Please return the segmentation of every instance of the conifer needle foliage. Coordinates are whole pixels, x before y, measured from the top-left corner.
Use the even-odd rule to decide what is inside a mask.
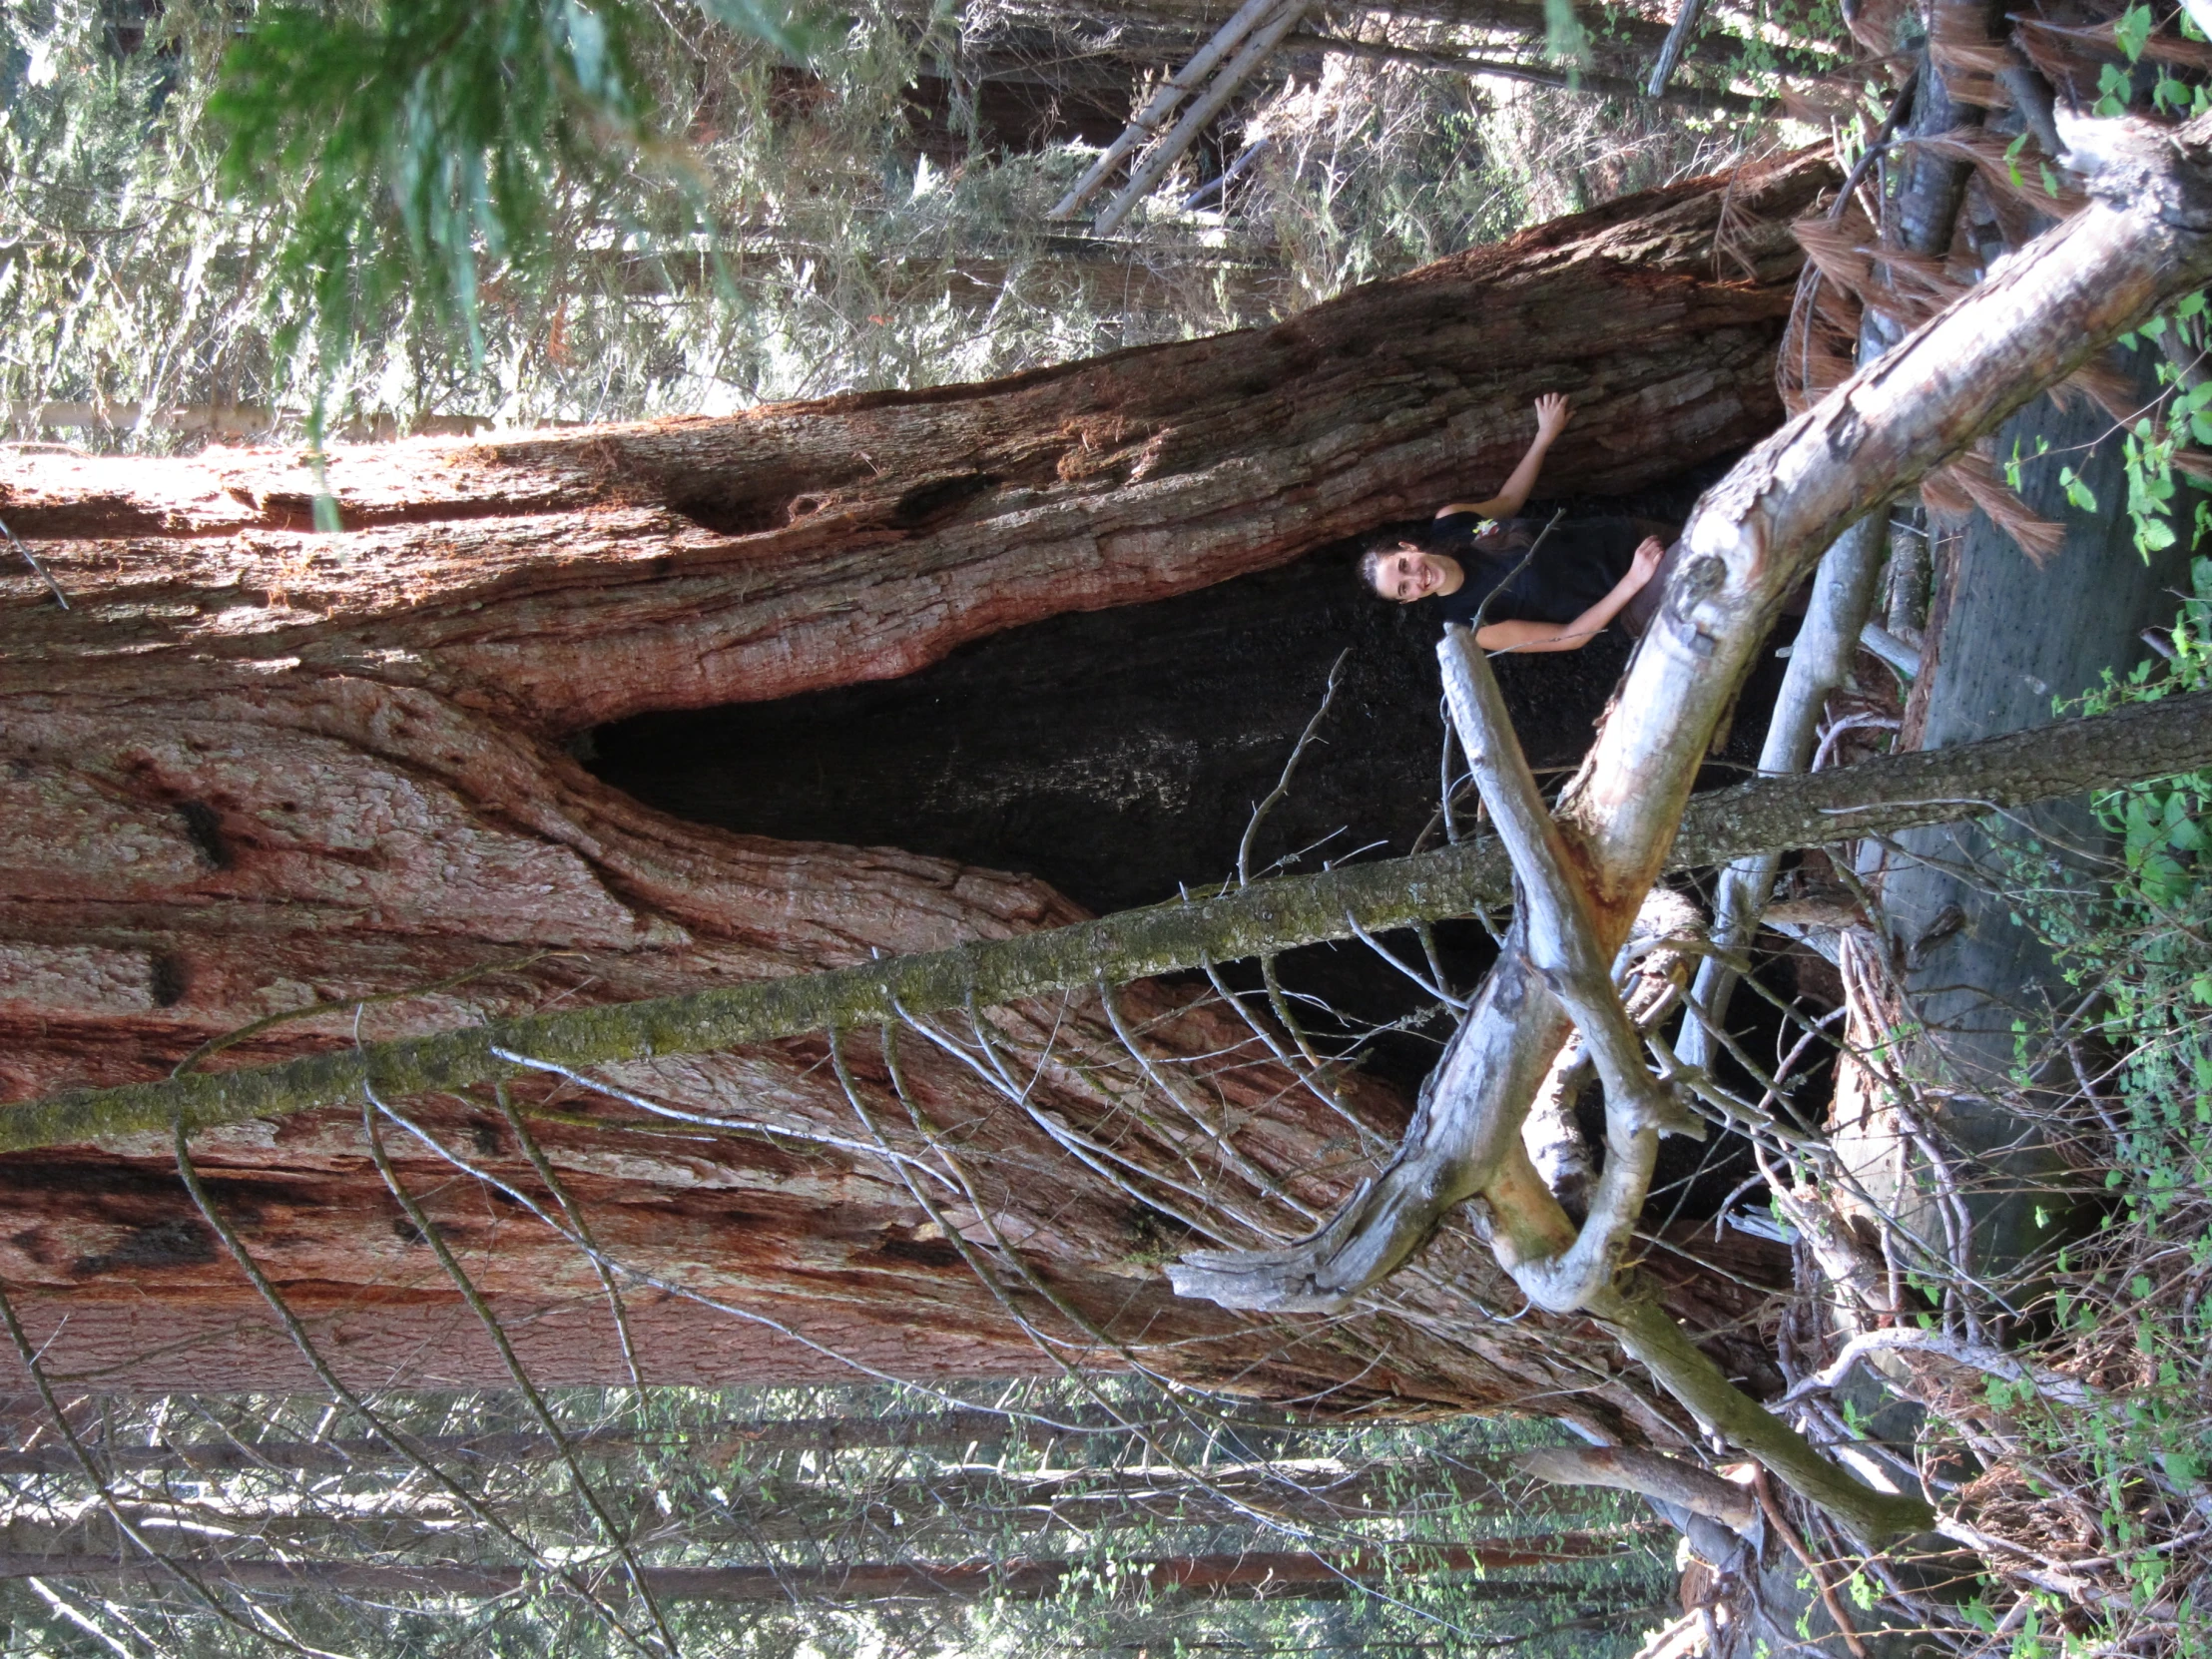
[[[624,218],[646,197],[673,191],[696,220],[700,199],[680,149],[660,136],[637,63],[642,34],[661,25],[656,14],[617,0],[392,0],[351,14],[286,5],[260,9],[226,56],[209,114],[229,139],[224,180],[242,199],[286,210],[270,298],[279,317],[279,349],[310,328],[317,357],[339,356],[356,328],[402,293],[466,340],[472,364],[484,357],[478,305],[488,279],[531,285],[546,271],[555,203],[564,185],[598,197],[609,217]],[[812,50],[808,27],[773,0],[701,0],[708,14],[799,59]]]

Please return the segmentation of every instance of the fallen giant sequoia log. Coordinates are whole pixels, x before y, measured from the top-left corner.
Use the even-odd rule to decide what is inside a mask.
[[[0,1099],[130,1083],[328,1053],[363,1042],[790,978],[1075,922],[1077,909],[1040,881],[892,850],[735,836],[647,810],[576,763],[578,733],[616,719],[897,676],[996,629],[1198,589],[1428,508],[1518,455],[1536,392],[1570,391],[1580,412],[1552,462],[1588,490],[1631,490],[1748,443],[1778,418],[1771,363],[1800,262],[1786,228],[1834,174],[1805,159],[1633,198],[1365,289],[1265,330],[1136,350],[984,384],[845,397],[727,418],[336,450],[328,471],[344,530],[312,531],[313,476],[295,453],[212,450],[190,458],[98,457],[38,446],[0,450],[0,519],[69,598],[63,610],[10,543],[0,566]],[[1435,1287],[1417,1328],[1374,1333],[1250,1319],[1174,1298],[1155,1269],[1182,1243],[1292,1238],[1343,1196],[1403,1123],[1406,1103],[1359,1077],[1332,1095],[1297,1086],[1232,1012],[1140,986],[988,1011],[1000,1042],[1042,1073],[1018,1100],[911,1029],[895,1059],[915,1111],[956,1131],[948,1151],[909,1121],[878,1032],[848,1042],[855,1083],[892,1144],[887,1163],[810,1036],[626,1062],[598,1080],[705,1123],[680,1123],[548,1075],[509,1090],[603,1249],[640,1271],[630,1328],[649,1381],[1034,1374],[1057,1367],[1021,1322],[1089,1356],[1127,1336],[1171,1376],[1285,1397],[1478,1404],[1578,1391],[1595,1427],[1678,1439],[1684,1419],[1585,1331],[1542,1345],[1482,1309],[1518,1300],[1485,1258]],[[161,1133],[19,1151],[0,1161],[0,1275],[56,1376],[80,1387],[297,1387],[313,1382],[180,1181],[174,1145]],[[508,1382],[449,1278],[368,1165],[355,1100],[338,1110],[210,1130],[193,1144],[214,1207],[354,1382]],[[545,1381],[616,1382],[630,1376],[591,1261],[515,1196],[545,1201],[541,1179],[494,1101],[451,1093],[390,1102],[430,1137],[390,1136],[394,1158]],[[1182,1078],[1217,1169],[1133,1109],[1146,1082],[1112,1025],[1120,1017]],[[1708,1274],[1676,1306],[1754,1370],[1758,1344],[1730,1336],[1757,1297]],[[947,1238],[895,1173],[955,1153],[969,1181]],[[961,1258],[989,1218],[1025,1279],[1000,1301]],[[1095,1141],[1160,1175],[1084,1163]]]
[[[1497,1258],[1538,1307],[1592,1314],[1706,1425],[1750,1451],[1864,1537],[1879,1540],[1927,1523],[1927,1504],[1861,1487],[1735,1388],[1618,1270],[1641,1208],[1657,1134],[1680,1125],[1679,1108],[1627,1044],[1624,1015],[1603,974],[1666,856],[1712,734],[1791,589],[1836,535],[2131,328],[2212,276],[2212,117],[2175,130],[2127,120],[2095,124],[2090,208],[1993,269],[1981,284],[1760,446],[1703,499],[1684,534],[1686,554],[1597,744],[1551,815],[1536,796],[1478,653],[1453,640],[1442,648],[1463,740],[1510,848],[1523,898],[1499,958],[1440,1065],[1431,1095],[1385,1172],[1305,1241],[1284,1251],[1193,1254],[1171,1272],[1180,1291],[1240,1308],[1335,1310],[1402,1265],[1454,1204],[1477,1199]],[[1577,1022],[1603,1065],[1609,1056],[1606,1171],[1586,1221],[1578,1229],[1529,1163],[1519,1133],[1537,1086]]]
[[[1483,836],[1429,852],[1253,882],[1246,888],[941,950],[663,998],[530,1016],[418,1037],[349,1044],[273,1066],[182,1072],[159,1081],[59,1094],[0,1111],[0,1153],[159,1132],[176,1123],[198,1129],[336,1106],[365,1086],[393,1096],[528,1076],[544,1063],[576,1068],[639,1057],[700,1054],[782,1037],[1083,989],[1399,928],[1506,904],[1514,897],[1512,864],[1499,840]],[[1698,870],[1743,854],[1815,847],[2212,767],[2212,693],[2196,693],[1942,750],[1910,752],[1816,774],[1758,779],[1694,798],[1667,855],[1667,870]]]

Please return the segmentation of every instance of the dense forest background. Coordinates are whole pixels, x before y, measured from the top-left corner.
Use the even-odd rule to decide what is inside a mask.
[[[320,389],[335,431],[384,434],[727,411],[774,399],[980,379],[1117,348],[1274,320],[1373,279],[1644,187],[1718,170],[1783,142],[1773,121],[1602,98],[1454,72],[1451,58],[1493,54],[1551,75],[1538,7],[1493,5],[1469,19],[1352,13],[1341,50],[1322,21],[1284,50],[1122,236],[1100,238],[1045,214],[1126,119],[1135,89],[1178,68],[1219,21],[1197,6],[1098,12],[1015,5],[965,9],[863,8],[807,66],[688,7],[640,11],[630,38],[635,130],[590,168],[548,169],[516,259],[490,262],[458,340],[436,287],[369,294],[337,338],[292,337],[314,288],[292,266],[298,219],[269,155],[243,181],[223,112],[217,67],[239,24],[235,7],[94,3],[17,10],[7,46],[9,329],[1,394],[18,433],[66,430],[95,445],[160,446],[297,430]],[[1772,90],[1780,59],[1838,60],[1835,16],[1758,13],[1704,42],[1690,74]],[[1596,18],[1589,62],[1623,68],[1647,50],[1654,23]]]

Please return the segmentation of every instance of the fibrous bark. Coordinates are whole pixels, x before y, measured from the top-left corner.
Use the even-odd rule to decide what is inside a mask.
[[[161,1081],[47,1096],[0,1114],[0,1150],[25,1151],[153,1132],[181,1117],[195,1128],[288,1115],[342,1102],[364,1083],[395,1096],[532,1074],[531,1061],[569,1065],[695,1054],[830,1028],[1076,990],[1394,929],[1506,903],[1514,896],[1510,862],[1499,840],[1480,836],[1437,851],[1256,882],[1245,889],[859,966],[746,982],[727,989],[522,1018],[384,1042],[350,1043],[277,1065],[181,1074]],[[1747,851],[1783,851],[1935,824],[2212,766],[2212,694],[2198,693],[1944,749],[1885,757],[1812,776],[1764,778],[1694,798],[1666,857],[1665,870],[1703,869]]]
[[[1369,289],[1268,330],[1122,354],[987,385],[856,396],[722,419],[333,452],[326,471],[344,531],[311,530],[316,474],[298,455],[214,450],[189,460],[108,459],[30,446],[0,461],[0,516],[68,593],[67,611],[15,566],[0,578],[0,1088],[10,1098],[159,1078],[221,1033],[319,1004],[195,1063],[208,1072],[551,1011],[772,980],[1075,922],[1079,912],[1041,883],[896,852],[735,837],[652,814],[584,773],[561,744],[595,722],[899,675],[983,634],[1056,613],[1154,599],[1286,560],[1507,470],[1537,390],[1572,392],[1581,414],[1552,463],[1585,490],[1624,489],[1742,444],[1774,419],[1768,364],[1797,261],[1782,229],[1828,174],[1798,162],[1628,201]],[[1170,1298],[1153,1269],[1197,1227],[1213,1243],[1292,1233],[1348,1192],[1403,1107],[1357,1077],[1299,1088],[1233,1013],[1141,985],[1116,1010],[1182,1076],[1207,1127],[1140,1122],[1144,1079],[1093,995],[987,1012],[991,1039],[1034,1084],[1003,1092],[966,1018],[899,1035],[897,1079],[874,1028],[847,1034],[851,1097],[818,1037],[630,1061],[598,1075],[628,1100],[542,1072],[515,1097],[621,1281],[649,1381],[1049,1371],[1016,1314],[1070,1358],[1138,1364],[1277,1396],[1490,1403],[1588,1388],[1593,1423],[1664,1437],[1680,1423],[1588,1336],[1487,1323],[1482,1259],[1446,1243],[1436,1281],[1364,1330],[1263,1325]],[[88,1386],[299,1386],[306,1373],[180,1185],[165,1134],[18,1156],[0,1170],[13,1218],[0,1270],[56,1373]],[[498,1382],[505,1376],[408,1218],[365,1176],[358,1119],[348,1113],[232,1126],[194,1143],[212,1203],[354,1381]],[[511,1127],[484,1096],[399,1103],[425,1138],[387,1131],[404,1176],[547,1382],[624,1378],[599,1280]],[[924,1164],[953,1234],[923,1212],[897,1171]],[[1722,216],[1753,276],[1713,255]]]

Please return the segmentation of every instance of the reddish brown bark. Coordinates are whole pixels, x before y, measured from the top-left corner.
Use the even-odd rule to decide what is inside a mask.
[[[1058,1559],[1004,1562],[861,1562],[829,1567],[650,1567],[643,1574],[657,1599],[786,1605],[796,1600],[845,1603],[892,1599],[968,1599],[997,1593],[1013,1599],[1041,1599],[1058,1593],[1076,1568]],[[1151,1593],[1250,1598],[1314,1598],[1390,1576],[1394,1560],[1379,1553],[1323,1555],[1300,1551],[1241,1552],[1130,1562],[1124,1573]],[[256,1590],[368,1595],[505,1595],[528,1582],[519,1568],[454,1564],[394,1565],[350,1561],[187,1558],[177,1563],[206,1583]],[[1461,1572],[1565,1564],[1629,1552],[1635,1546],[1626,1538],[1570,1532],[1539,1539],[1433,1546],[1395,1557],[1398,1571]],[[0,1579],[31,1576],[106,1579],[160,1578],[161,1567],[108,1554],[0,1553]],[[1480,1599],[1537,1600],[1573,1590],[1568,1584],[1505,1582],[1464,1587]]]
[[[1530,393],[1568,389],[1581,410],[1550,464],[1565,486],[1622,489],[1749,440],[1775,418],[1769,361],[1795,265],[1784,225],[1824,177],[1800,165],[1632,200],[1368,289],[1270,330],[1129,353],[984,386],[853,397],[718,420],[339,451],[329,464],[346,531],[313,535],[301,460],[270,451],[117,461],[29,447],[0,460],[0,514],[71,597],[64,612],[25,571],[0,579],[0,1088],[7,1098],[160,1074],[209,1038],[283,1009],[401,991],[470,969],[492,970],[446,990],[273,1027],[223,1052],[224,1065],[550,1005],[628,998],[1051,925],[1074,911],[1041,883],[898,852],[754,840],[667,820],[589,778],[558,742],[593,721],[900,674],[982,634],[1058,612],[1154,599],[1275,563],[1502,473],[1525,436]],[[1591,1334],[1485,1322],[1519,1307],[1464,1236],[1440,1240],[1432,1274],[1352,1327],[1260,1322],[1171,1298],[1154,1265],[1183,1238],[1063,1149],[1061,1130],[1130,1145],[1162,1169],[1193,1153],[1127,1109],[1137,1079],[1095,1004],[994,1015],[1041,1067],[1026,1113],[909,1034],[901,1052],[915,1094],[973,1175],[974,1196],[940,1193],[949,1222],[999,1266],[995,1297],[882,1161],[835,1143],[868,1141],[817,1042],[620,1068],[624,1084],[688,1111],[781,1127],[785,1137],[686,1129],[566,1088],[541,1136],[610,1255],[751,1318],[633,1285],[630,1312],[652,1378],[976,1375],[1051,1368],[1006,1313],[1006,1298],[1077,1354],[1282,1397],[1495,1404],[1595,1387],[1588,1409],[1616,1429],[1670,1425]],[[0,1268],[60,1375],[108,1386],[298,1386],[306,1374],[179,1188],[166,1143],[8,1159]],[[504,1378],[472,1319],[363,1161],[358,1122],[340,1114],[208,1134],[198,1147],[219,1204],[353,1379],[467,1382]],[[393,1132],[403,1168],[547,1381],[612,1381],[622,1370],[591,1266],[516,1202],[463,1179]],[[1202,1054],[1243,1153],[1312,1210],[1341,1199],[1371,1153],[1336,1108],[1290,1085],[1240,1025],[1142,988],[1130,1000],[1164,1054]],[[550,1207],[511,1133],[486,1101],[416,1103],[447,1144]],[[905,1152],[937,1155],[899,1109],[872,1033],[852,1040],[862,1094]],[[1209,1165],[1207,1202],[1242,1210],[1280,1235],[1304,1223]],[[1354,1079],[1343,1107],[1388,1138],[1403,1107]]]

